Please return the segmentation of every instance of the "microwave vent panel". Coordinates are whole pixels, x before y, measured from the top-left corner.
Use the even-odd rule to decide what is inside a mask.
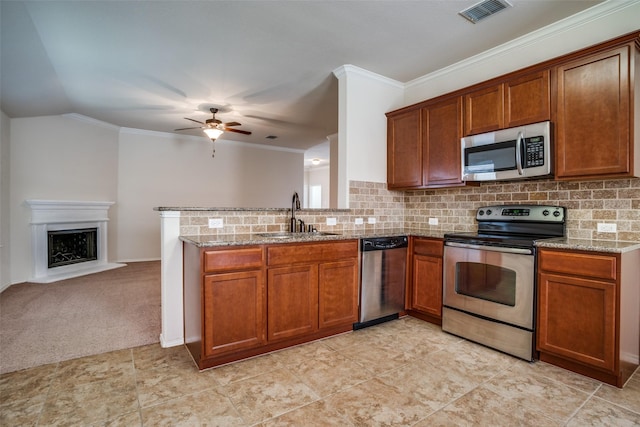
[[[512,6],[507,0],[485,0],[470,7],[458,13],[474,24],[481,20],[486,18],[496,13]]]

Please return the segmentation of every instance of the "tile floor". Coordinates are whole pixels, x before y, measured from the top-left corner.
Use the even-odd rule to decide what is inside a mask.
[[[409,317],[391,322],[198,373],[185,347],[163,349],[157,344],[77,359],[6,374],[0,377],[0,425],[5,426],[262,426],[600,426],[640,426],[640,371],[621,390],[541,362],[530,364],[442,332],[439,327]]]

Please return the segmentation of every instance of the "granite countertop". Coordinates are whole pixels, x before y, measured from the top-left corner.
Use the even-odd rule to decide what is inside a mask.
[[[540,248],[550,248],[561,249],[578,250],[599,252],[620,253],[628,252],[640,249],[640,242],[609,241],[603,240],[582,239],[568,238],[554,238],[537,241],[536,246]]]
[[[390,237],[408,235],[418,237],[439,238],[443,238],[445,231],[422,230],[410,229],[384,229],[370,231],[348,230],[332,235],[309,233],[293,233],[291,237],[283,238],[269,237],[261,234],[279,234],[277,233],[266,233],[215,235],[180,236],[181,241],[196,245],[198,247],[214,247],[244,245],[253,245],[283,243],[293,243],[323,241],[360,239],[363,238]]]
[[[166,211],[205,211],[222,212],[251,211],[291,212],[291,208],[251,208],[229,207],[154,207],[153,210],[161,212]],[[326,208],[304,208],[296,211],[299,212],[316,213],[331,212],[350,212],[350,209]]]
[[[449,231],[441,230],[431,230],[398,228],[396,229],[364,230],[347,230],[334,234],[292,233],[291,237],[283,238],[274,237],[279,233],[260,233],[244,234],[210,235],[180,236],[180,240],[201,247],[214,247],[248,245],[275,244],[357,239],[382,237],[407,236],[442,239]],[[554,238],[536,241],[536,246],[540,248],[548,248],[615,253],[622,253],[640,249],[640,242],[629,242],[568,238]],[[263,234],[272,234],[269,237]]]

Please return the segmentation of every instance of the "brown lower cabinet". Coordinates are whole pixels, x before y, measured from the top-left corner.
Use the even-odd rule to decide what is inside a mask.
[[[539,253],[538,284],[538,317],[537,348],[540,352],[540,360],[545,361],[616,386],[621,388],[637,367],[640,353],[640,250],[623,253],[604,253],[541,249]]]
[[[268,340],[272,341],[307,335],[314,332],[318,329],[318,265],[308,264],[283,267],[268,268]]]
[[[358,314],[358,240],[280,244],[223,248],[201,248],[184,242],[184,308],[185,342],[199,368],[203,369],[351,330]]]
[[[411,241],[410,284],[408,295],[408,314],[426,321],[436,324],[441,325],[442,321],[442,286],[443,240],[436,238],[427,238],[413,237]]]

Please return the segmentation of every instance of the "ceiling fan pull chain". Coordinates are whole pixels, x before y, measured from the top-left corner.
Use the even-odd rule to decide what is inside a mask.
[[[215,142],[216,141],[212,140],[212,158],[216,157],[215,156]]]

